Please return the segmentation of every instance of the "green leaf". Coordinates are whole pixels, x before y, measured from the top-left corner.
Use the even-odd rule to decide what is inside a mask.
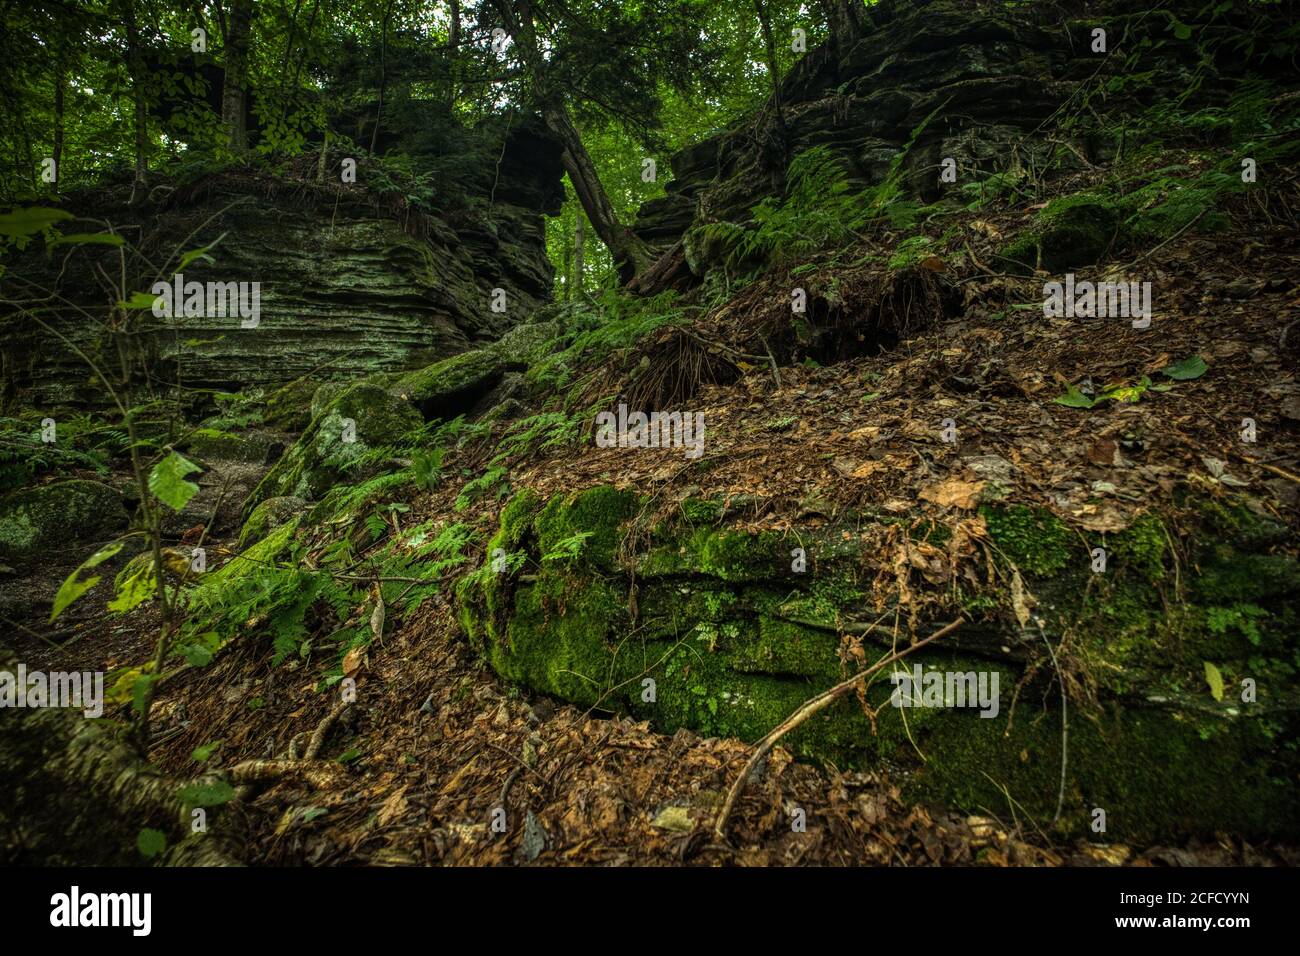
[[[156,675],[142,673],[136,676],[131,689],[133,705],[137,713],[143,714],[145,709],[146,697],[148,690],[157,679]]]
[[[1207,370],[1207,365],[1199,355],[1194,353],[1186,358],[1163,368],[1161,372],[1168,377],[1177,380],[1189,380],[1201,377]]]
[[[154,565],[151,561],[145,563],[123,582],[116,598],[108,603],[108,609],[118,613],[126,613],[153,596],[157,589],[157,577]]]
[[[201,782],[188,785],[178,791],[177,796],[182,802],[191,807],[209,807],[223,804],[234,798],[236,793],[233,787],[227,782],[223,780],[216,780],[208,782]]]
[[[185,479],[186,475],[201,471],[200,467],[173,451],[152,469],[148,479],[149,490],[159,500],[177,512],[181,511],[199,489],[198,485]]]
[[[148,293],[135,291],[128,300],[117,302],[118,307],[129,310],[152,310],[158,298],[159,297]]]
[[[1208,661],[1204,661],[1204,670],[1206,679],[1213,697],[1217,701],[1222,701],[1224,697],[1224,681],[1222,675],[1217,666]]]
[[[63,210],[45,207],[28,207],[18,209],[0,216],[0,235],[12,237],[30,236],[41,232],[56,222],[69,220],[74,218],[72,214]]]
[[[211,249],[219,242],[221,237],[219,237],[217,241],[206,246],[183,253],[177,267],[176,272],[182,272],[188,266],[195,261],[200,259],[204,259],[210,262],[212,259],[208,254]]]
[[[194,644],[180,649],[179,654],[190,666],[206,666],[214,657],[213,651],[204,645]]]
[[[139,833],[137,839],[137,847],[142,856],[148,859],[156,857],[166,849],[167,841],[165,836],[162,832],[149,828],[143,828]]]
[[[1088,409],[1092,408],[1096,404],[1093,400],[1083,393],[1075,386],[1072,384],[1068,386],[1066,393],[1054,399],[1054,402],[1068,407]]]
[[[50,621],[52,622],[70,605],[95,586],[100,581],[100,575],[82,579],[80,575],[83,570],[97,566],[117,554],[123,548],[123,542],[117,541],[103,547],[84,562],[65,579],[55,596]]]
[[[195,748],[192,752],[191,756],[194,761],[201,763],[206,762],[220,745],[223,741],[219,739]]]
[[[1107,389],[1096,401],[1111,400],[1126,403],[1137,403],[1147,389],[1143,384],[1129,386],[1119,386]]]
[[[60,245],[75,244],[79,245],[86,244],[94,244],[121,247],[124,243],[122,237],[113,233],[76,233],[78,234],[61,235],[48,244],[52,247]]]

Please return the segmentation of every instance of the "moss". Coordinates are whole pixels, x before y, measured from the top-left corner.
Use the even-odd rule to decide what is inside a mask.
[[[1284,542],[1289,533],[1285,524],[1252,511],[1243,499],[1197,498],[1193,505],[1214,534],[1235,548],[1248,551],[1256,551]]]
[[[92,480],[74,479],[23,489],[0,499],[0,560],[24,560],[78,546],[78,542],[92,542],[126,527],[128,517],[121,494],[107,485]]]
[[[243,436],[215,428],[198,428],[188,436],[185,448],[199,459],[217,459],[257,464],[264,464],[270,455],[273,443],[266,436],[254,435]]]
[[[640,508],[638,495],[635,491],[617,489],[611,486],[599,486],[549,501],[535,521],[540,555],[554,553],[560,543],[580,534],[589,534],[582,547],[581,560],[585,565],[613,570],[623,540],[623,523],[637,514]]]
[[[195,590],[214,588],[234,578],[246,575],[261,567],[271,565],[283,556],[291,544],[300,519],[295,517],[271,532],[267,537],[242,551],[221,567],[207,572]]]
[[[527,491],[506,505],[494,545],[529,556],[530,576],[477,573],[457,585],[457,612],[475,644],[501,675],[584,706],[633,713],[668,733],[685,726],[703,734],[759,739],[813,695],[842,679],[840,621],[861,618],[872,597],[859,581],[863,538],[827,530],[803,543],[819,560],[814,574],[789,571],[788,540],[780,534],[693,525],[683,515],[656,531],[654,545],[638,569],[635,619],[619,548],[641,506],[636,493],[604,487],[542,501]],[[1292,712],[1275,706],[1295,698],[1295,669],[1278,659],[1283,626],[1296,633],[1293,605],[1235,603],[1166,607],[1159,589],[1168,587],[1167,542],[1159,515],[1144,516],[1109,542],[1118,556],[1113,572],[1092,577],[1084,543],[1048,512],[1023,506],[984,508],[989,534],[1003,554],[1025,572],[1052,620],[1071,624],[1070,667],[1094,675],[1101,703],[1072,706],[1064,832],[1087,833],[1093,806],[1107,809],[1109,837],[1143,840],[1225,829],[1246,835],[1300,830],[1294,786],[1295,751],[1276,745],[1296,729]],[[1016,636],[970,630],[959,643],[925,649],[915,660],[927,669],[1000,672],[1000,713],[988,719],[955,707],[893,709],[887,675],[876,678],[866,698],[878,711],[874,724],[850,696],[819,714],[783,741],[796,755],[842,767],[894,766],[910,795],[975,812],[1006,812],[1007,794],[1042,826],[1054,815],[1060,770],[1060,723],[1051,671],[1045,669],[1024,686],[1013,718],[1010,699],[1026,673],[1023,660],[989,660]],[[1230,683],[1247,674],[1269,679],[1270,709],[1246,713],[1211,700],[1200,661],[1215,660]],[[583,560],[564,566],[538,560],[557,542],[581,531],[593,533]],[[1006,591],[966,582],[952,600],[1006,607]],[[1188,800],[1169,801],[1170,783]],[[646,563],[672,574],[644,575]]]
[[[609,685],[613,651],[606,641],[608,631],[627,624],[626,601],[601,579],[576,582],[560,572],[543,571],[534,585],[517,589],[505,639],[487,642],[488,660],[501,675],[589,708],[601,702]]]
[[[398,442],[404,435],[423,424],[420,415],[412,406],[387,394],[381,387],[362,383],[347,389],[335,398],[259,483],[244,504],[244,516],[248,516],[256,505],[268,498],[289,495],[315,501],[340,480],[348,466],[372,449]],[[347,420],[355,424],[355,441],[342,441]]]
[[[1049,512],[1020,505],[1005,508],[992,506],[981,507],[991,538],[1003,555],[1023,573],[1038,576],[1053,575],[1066,567],[1071,560],[1082,560],[1074,554],[1079,543],[1064,524]]]
[[[757,621],[757,633],[743,642],[738,642],[731,648],[730,663],[736,671],[751,673],[762,673],[820,677],[834,675],[838,662],[836,637],[826,632],[778,618],[760,616]]]
[[[753,534],[722,529],[700,529],[692,538],[689,546],[694,553],[699,572],[728,582],[760,581],[793,576],[792,563],[784,534],[767,531]]]
[[[391,387],[392,394],[425,409],[427,416],[450,419],[466,410],[456,403],[459,396],[484,394],[502,374],[506,363],[494,350],[484,349],[461,353],[400,377]]]
[[[239,545],[241,549],[264,538],[272,530],[288,521],[306,509],[308,503],[300,498],[289,496],[283,496],[268,499],[255,506],[240,532]]]
[[[998,256],[1004,266],[1011,270],[1027,274],[1039,261],[1046,271],[1056,273],[1098,262],[1116,240],[1120,230],[1121,211],[1109,197],[1099,193],[1084,192],[1051,201],[1020,236],[1002,248]]]
[[[1300,590],[1300,562],[1286,554],[1252,554],[1237,552],[1219,545],[1202,562],[1200,575],[1193,580],[1193,594],[1205,603],[1220,605],[1239,603],[1262,603],[1286,597],[1294,597]]]
[[[714,524],[721,520],[723,512],[723,506],[721,502],[714,500],[695,498],[687,498],[681,502],[682,513],[686,520],[693,524]]]
[[[307,428],[312,420],[311,410],[311,399],[321,382],[314,376],[307,376],[289,383],[272,393],[267,399],[265,413],[265,420],[268,425],[288,432],[299,432]]]
[[[1111,542],[1112,551],[1125,563],[1126,567],[1153,583],[1162,579],[1165,573],[1164,562],[1168,541],[1163,523],[1155,515],[1147,513],[1140,516],[1126,529],[1116,535]]]

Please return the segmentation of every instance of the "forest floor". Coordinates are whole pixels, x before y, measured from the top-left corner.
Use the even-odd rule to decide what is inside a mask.
[[[601,484],[638,487],[670,511],[688,496],[730,496],[746,502],[746,521],[755,529],[814,527],[846,509],[870,503],[886,511],[960,513],[990,481],[1009,482],[1011,498],[1038,502],[1089,530],[1116,530],[1140,509],[1168,503],[1178,482],[1244,487],[1292,516],[1300,505],[1296,360],[1300,347],[1300,241],[1280,227],[1270,234],[1177,238],[1121,270],[1155,285],[1154,336],[1141,336],[1122,321],[1041,318],[1041,280],[979,274],[973,250],[967,262],[940,265],[962,273],[962,316],[906,338],[895,350],[823,367],[753,368],[731,385],[705,387],[691,402],[707,421],[706,455],[692,461],[680,449],[539,451],[512,469],[511,485],[550,494]],[[265,864],[873,864],[1104,865],[1263,864],[1300,862],[1296,848],[1247,844],[1233,837],[1151,848],[1054,839],[1024,821],[1013,801],[971,815],[906,804],[889,772],[845,772],[798,763],[778,747],[732,817],[729,845],[711,840],[711,820],[752,748],[737,740],[659,734],[628,718],[581,711],[505,684],[481,662],[461,635],[445,589],[344,668],[359,681],[360,699],[330,726],[324,753],[345,767],[322,789],[290,775],[254,797],[225,809],[227,832],[241,832],[247,860]],[[309,663],[272,667],[268,643],[236,641],[207,668],[184,671],[164,686],[156,703],[152,757],[165,771],[192,775],[194,749],[220,739],[219,764],[284,755],[291,739],[318,727],[332,710]],[[32,666],[104,669],[149,658],[158,611],[145,607],[113,623],[83,621],[87,636],[55,649],[25,632],[14,643]],[[1052,401],[1085,376],[1097,386],[1135,386],[1138,399],[1076,409]],[[455,488],[440,488],[413,497],[408,522],[451,514]],[[1196,354],[1209,372],[1187,381],[1161,377],[1160,371]],[[701,336],[736,341],[716,314],[693,329]],[[499,836],[489,830],[490,812],[499,805],[518,823]],[[501,503],[480,499],[470,514],[490,527]],[[1246,416],[1256,420],[1259,440],[1245,451],[1237,435]],[[952,418],[963,436],[958,446],[939,439],[942,421]],[[470,446],[449,464],[472,466],[489,451]],[[786,821],[795,807],[806,810],[807,832],[791,832]],[[233,548],[232,539],[217,537],[212,552]],[[1143,388],[1143,376],[1172,389]]]

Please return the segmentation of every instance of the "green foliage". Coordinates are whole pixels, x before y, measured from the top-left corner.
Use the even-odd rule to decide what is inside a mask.
[[[99,575],[86,578],[80,577],[83,571],[98,566],[121,551],[124,542],[118,541],[105,546],[88,558],[64,580],[55,596],[50,621],[52,622],[70,605],[94,587],[101,580]]]
[[[698,227],[698,242],[719,246],[725,250],[722,262],[729,275],[739,276],[762,264],[787,265],[825,248],[845,243],[867,224],[871,211],[863,193],[853,191],[843,163],[828,146],[816,146],[803,151],[791,161],[787,176],[786,195],[781,199],[764,199],[751,211],[752,225],[747,227],[728,222],[711,223]]]
[[[455,502],[454,507],[457,512],[462,511],[469,507],[473,502],[495,488],[495,497],[499,499],[506,496],[509,492],[509,484],[505,480],[508,470],[500,466],[490,466],[483,474],[465,484]]]
[[[576,533],[553,544],[550,550],[542,556],[542,562],[561,561],[566,562],[576,560],[583,552],[586,541],[595,533],[590,531],[585,531]]]
[[[664,327],[687,324],[691,310],[679,301],[675,293],[669,292],[646,298],[625,295],[615,289],[606,289],[593,307],[573,310],[567,316],[568,322],[561,339],[546,357],[529,369],[526,377],[537,386],[559,389],[570,385],[576,368],[605,362],[618,353],[624,353],[651,334]],[[558,442],[564,440],[551,435]]]
[[[173,510],[179,512],[199,490],[199,486],[184,477],[203,470],[176,452],[172,452],[151,470],[148,480],[149,491],[160,501],[167,505]]]
[[[428,450],[418,450],[413,453],[411,469],[415,486],[421,490],[430,491],[441,481],[444,450],[438,447]]]
[[[148,827],[141,829],[137,837],[137,848],[141,855],[147,859],[152,859],[158,856],[166,849],[167,843],[166,836],[160,831]]]
[[[48,474],[64,474],[78,470],[88,470],[106,474],[108,461],[127,446],[125,432],[113,427],[95,425],[88,416],[80,415],[57,421],[57,442],[43,442],[40,424],[15,418],[0,418],[0,493],[31,484],[37,479]]]

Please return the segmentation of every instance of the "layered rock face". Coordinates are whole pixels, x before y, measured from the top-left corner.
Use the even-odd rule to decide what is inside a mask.
[[[871,8],[861,36],[840,36],[803,56],[782,83],[781,119],[770,102],[762,113],[673,155],[667,194],[641,206],[634,231],[654,248],[684,252],[683,265],[672,275],[677,284],[689,285],[719,264],[723,251],[695,241],[698,227],[717,222],[743,223],[762,199],[782,196],[789,160],[812,147],[828,147],[858,187],[880,185],[894,172],[900,191],[929,202],[939,197],[941,163],[952,159],[961,185],[1007,170],[1082,168],[1111,159],[1116,144],[1061,132],[1054,143],[1035,133],[1064,107],[1079,110],[1077,93],[1108,53],[1094,51],[1093,30],[1106,9],[1111,53],[1130,28],[1135,38],[1162,32],[1141,6],[1119,0],[1089,10],[1041,5],[974,5],[956,0],[902,0]],[[1141,68],[1171,76],[1190,75],[1195,49],[1154,48],[1147,42]],[[1243,65],[1224,57],[1214,66],[1221,75],[1230,75]],[[1106,102],[1113,110],[1122,90]]]
[[[102,192],[79,208],[76,199],[68,204],[74,213],[106,219],[160,266],[176,253],[214,244],[208,260],[196,260],[182,271],[186,282],[258,283],[257,326],[236,315],[181,315],[169,320],[144,313],[147,331],[138,341],[157,380],[196,389],[238,390],[281,384],[308,374],[352,376],[420,367],[500,336],[549,298],[553,271],[545,255],[544,212],[557,213],[563,197],[558,146],[529,126],[510,131],[495,178],[459,207],[436,215],[367,188],[364,166],[355,185],[340,187],[223,173],[170,193],[142,219],[121,205],[107,206]],[[102,404],[108,399],[83,362],[60,338],[14,316],[6,318],[5,392],[39,404]],[[97,264],[116,277],[118,253],[96,246],[77,249],[61,274],[64,249],[48,260],[34,249],[11,267],[104,320],[106,293],[92,268]],[[117,370],[116,354],[84,315],[69,305],[45,316],[66,337]],[[156,275],[142,272],[132,288],[150,293]],[[496,289],[504,290],[504,312],[492,308]]]

